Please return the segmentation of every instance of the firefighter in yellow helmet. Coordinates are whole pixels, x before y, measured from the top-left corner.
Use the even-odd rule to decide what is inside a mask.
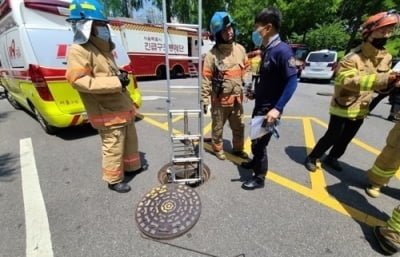
[[[132,100],[126,87],[131,83],[126,72],[120,70],[116,64],[112,52],[115,46],[111,39],[110,30],[108,26],[108,19],[104,16],[102,7],[96,0],[72,0],[70,7],[70,15],[68,19],[71,23],[74,34],[74,44],[69,48],[66,76],[69,82],[79,93],[87,112],[88,118],[92,126],[97,129],[101,137],[102,145],[102,160],[103,178],[108,184],[109,189],[122,193],[130,191],[130,187],[124,180],[124,174],[133,174],[141,170],[141,163],[138,148],[138,140],[134,123],[136,111]]]
[[[400,205],[393,210],[391,218],[387,221],[385,226],[375,226],[374,231],[375,236],[378,241],[380,246],[385,253],[392,255],[400,251]]]
[[[250,64],[244,47],[235,42],[235,23],[229,14],[225,12],[215,12],[211,20],[210,25],[211,32],[216,42],[215,46],[205,55],[202,77],[202,89],[201,94],[204,111],[206,114],[209,105],[211,105],[212,131],[212,148],[214,153],[218,159],[222,160],[226,159],[223,148],[223,129],[224,125],[228,120],[232,131],[232,145],[234,146],[231,153],[245,159],[249,156],[243,151],[244,147],[244,135],[243,108],[242,104],[243,100],[243,85],[251,86],[251,75]]]
[[[362,25],[362,29],[361,33],[363,38],[361,45],[354,49],[341,60],[335,72],[334,92],[329,109],[330,115],[330,119],[328,129],[323,137],[319,140],[314,148],[305,160],[305,167],[310,171],[316,171],[316,161],[330,148],[330,152],[322,162],[337,171],[343,170],[338,160],[344,153],[348,145],[361,126],[369,111],[369,104],[373,95],[374,90],[387,90],[388,87],[399,86],[399,79],[391,70],[392,57],[384,47],[388,38],[392,36],[395,27],[399,22],[399,15],[394,11],[379,13],[368,18],[366,22]]]

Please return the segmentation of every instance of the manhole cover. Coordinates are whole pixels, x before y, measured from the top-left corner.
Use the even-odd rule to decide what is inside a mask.
[[[199,163],[192,163],[172,164],[168,163],[161,168],[158,173],[158,179],[161,184],[174,183],[180,183],[180,180],[189,179],[193,179],[198,178],[198,182],[189,183],[185,183],[192,187],[198,186],[209,180],[210,176],[210,169],[206,164],[202,163],[203,169],[202,176],[203,177],[199,178],[198,167]],[[175,174],[175,181],[172,180],[171,175],[167,172],[172,167],[180,171]]]
[[[195,224],[200,217],[201,209],[201,204],[199,196],[195,190],[183,184],[166,184],[154,188],[149,192],[145,196],[139,204],[138,204],[136,212],[136,221],[140,230],[146,235],[152,238],[161,239],[169,239],[177,237],[189,231]]]

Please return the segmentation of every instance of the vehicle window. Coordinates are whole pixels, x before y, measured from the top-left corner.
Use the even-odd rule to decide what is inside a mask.
[[[334,62],[335,60],[335,53],[311,53],[309,56],[307,61],[310,62]]]
[[[73,38],[73,34],[71,30],[41,29],[29,29],[28,33],[34,52],[39,63],[43,66],[58,68],[65,68],[67,63],[67,58],[68,48],[72,43]],[[119,39],[113,36],[112,39],[116,46],[114,50],[114,57],[116,62],[118,66],[123,66],[129,64],[130,61],[128,56]],[[43,40],[44,37],[47,40]]]
[[[297,59],[304,60],[306,58],[308,51],[305,49],[297,49],[295,52],[295,56],[293,56]]]

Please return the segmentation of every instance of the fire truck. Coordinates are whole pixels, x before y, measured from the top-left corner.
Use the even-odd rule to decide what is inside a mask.
[[[159,25],[138,23],[132,19],[126,18],[110,18],[110,24],[116,36],[119,36],[121,41],[127,52],[130,59],[133,64],[133,70],[136,77],[155,77],[162,79],[166,77],[165,50],[165,39],[163,27]],[[180,61],[179,57],[198,56],[199,47],[199,43],[197,39],[197,31],[184,28],[169,28],[168,33],[169,45],[167,46],[169,54],[179,58],[174,58],[170,60],[170,72],[171,78],[190,76],[196,73],[197,63],[183,58]],[[203,33],[203,38],[201,44],[201,52],[205,53],[212,48],[214,44],[209,38],[208,33]]]

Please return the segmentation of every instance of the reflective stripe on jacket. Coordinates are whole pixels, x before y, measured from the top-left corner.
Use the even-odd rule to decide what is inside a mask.
[[[87,43],[81,45],[73,44],[69,50],[66,77],[71,84],[79,93],[87,112],[89,120],[94,128],[100,128],[110,126],[122,126],[135,117],[135,110],[133,102],[127,90],[122,90],[121,83],[117,76],[118,68],[113,58],[112,53],[113,46],[92,36]]]
[[[365,118],[369,111],[368,109],[374,90],[387,89],[392,57],[386,50],[379,50],[375,48],[369,43],[364,42],[341,60],[335,72],[334,94],[331,101],[330,114],[351,119]]]
[[[251,66],[244,48],[239,44],[235,42],[231,44],[220,44],[216,45],[208,52],[206,54],[204,61],[202,76],[202,91],[201,93],[203,104],[210,104],[209,100],[211,97],[212,105],[229,106],[233,106],[235,102],[241,103],[243,99],[242,88],[244,82],[251,82]],[[223,91],[218,98],[212,90],[212,80],[216,73],[217,68],[222,72],[224,80],[223,85]]]

